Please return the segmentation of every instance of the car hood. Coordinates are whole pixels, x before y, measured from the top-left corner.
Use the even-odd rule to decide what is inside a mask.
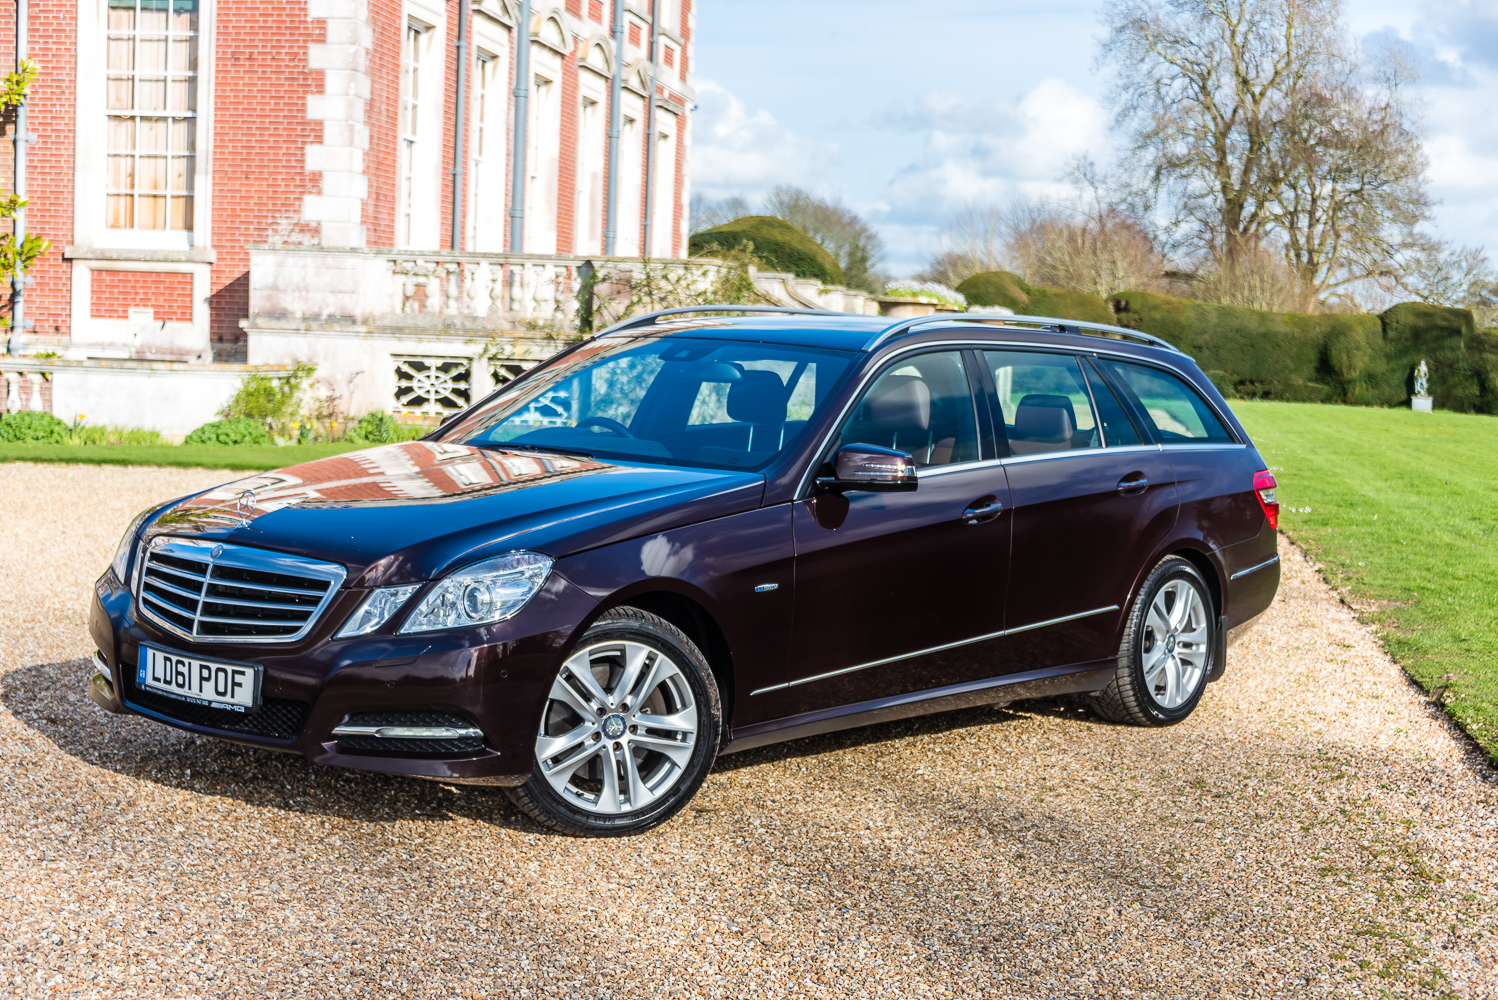
[[[345,565],[352,586],[374,586],[434,578],[459,565],[512,550],[529,549],[560,558],[573,552],[751,509],[763,500],[764,477],[752,473],[650,465],[633,466],[547,453],[417,441],[347,453],[241,479],[186,499],[162,512],[146,530],[146,537],[164,534],[211,539],[301,555]]]

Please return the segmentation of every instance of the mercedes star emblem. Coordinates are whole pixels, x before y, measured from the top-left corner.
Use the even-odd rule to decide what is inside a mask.
[[[255,511],[256,505],[256,498],[253,490],[245,490],[238,498],[236,504],[236,512],[240,520],[240,526],[247,526]]]

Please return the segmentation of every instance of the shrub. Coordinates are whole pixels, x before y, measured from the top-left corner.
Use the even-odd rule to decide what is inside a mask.
[[[49,413],[23,410],[0,417],[0,442],[13,443],[67,443],[70,428],[64,421]]]
[[[267,431],[289,436],[291,425],[299,420],[307,385],[315,371],[315,365],[299,364],[286,376],[273,376],[255,373],[245,376],[234,395],[218,414],[227,419],[239,418],[257,421]]]
[[[271,443],[270,436],[261,422],[247,417],[236,417],[207,423],[193,430],[183,442],[188,445],[236,446],[252,445],[266,445]]]
[[[956,291],[964,295],[969,306],[1000,306],[1008,308],[1021,315],[1034,315],[1110,324],[1115,321],[1106,300],[1099,296],[1084,292],[1031,286],[1017,275],[1007,272],[986,272],[970,276],[958,285]]]
[[[829,252],[805,233],[781,219],[770,216],[747,216],[692,235],[688,244],[692,255],[714,255],[722,251],[736,250],[745,244],[752,244],[753,254],[769,269],[791,273],[799,277],[817,279],[828,285],[844,285],[843,270]]]

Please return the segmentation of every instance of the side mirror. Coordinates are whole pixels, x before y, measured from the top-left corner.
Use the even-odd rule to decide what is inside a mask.
[[[905,492],[917,490],[918,482],[914,460],[909,453],[867,444],[855,443],[842,446],[836,451],[832,463],[833,478],[818,478],[817,485],[830,492],[862,491],[873,492]]]

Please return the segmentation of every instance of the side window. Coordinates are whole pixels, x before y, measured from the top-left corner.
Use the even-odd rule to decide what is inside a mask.
[[[843,428],[838,444],[863,443],[898,449],[912,454],[918,467],[938,466],[978,460],[979,454],[974,406],[961,352],[950,351],[925,354],[899,361],[880,376],[862,398]]]
[[[1136,397],[1139,406],[1164,444],[1181,443],[1233,443],[1233,438],[1199,393],[1178,376],[1162,370],[1135,364],[1106,360],[1102,362],[1121,384]]]
[[[1102,439],[1078,359],[1068,355],[1006,351],[986,351],[984,357],[991,370],[1011,453],[1017,456],[1102,447]]]
[[[1115,447],[1141,444],[1139,435],[1116,396],[1090,364],[1084,361],[1082,366],[1096,406],[1103,432],[1105,447]]]

